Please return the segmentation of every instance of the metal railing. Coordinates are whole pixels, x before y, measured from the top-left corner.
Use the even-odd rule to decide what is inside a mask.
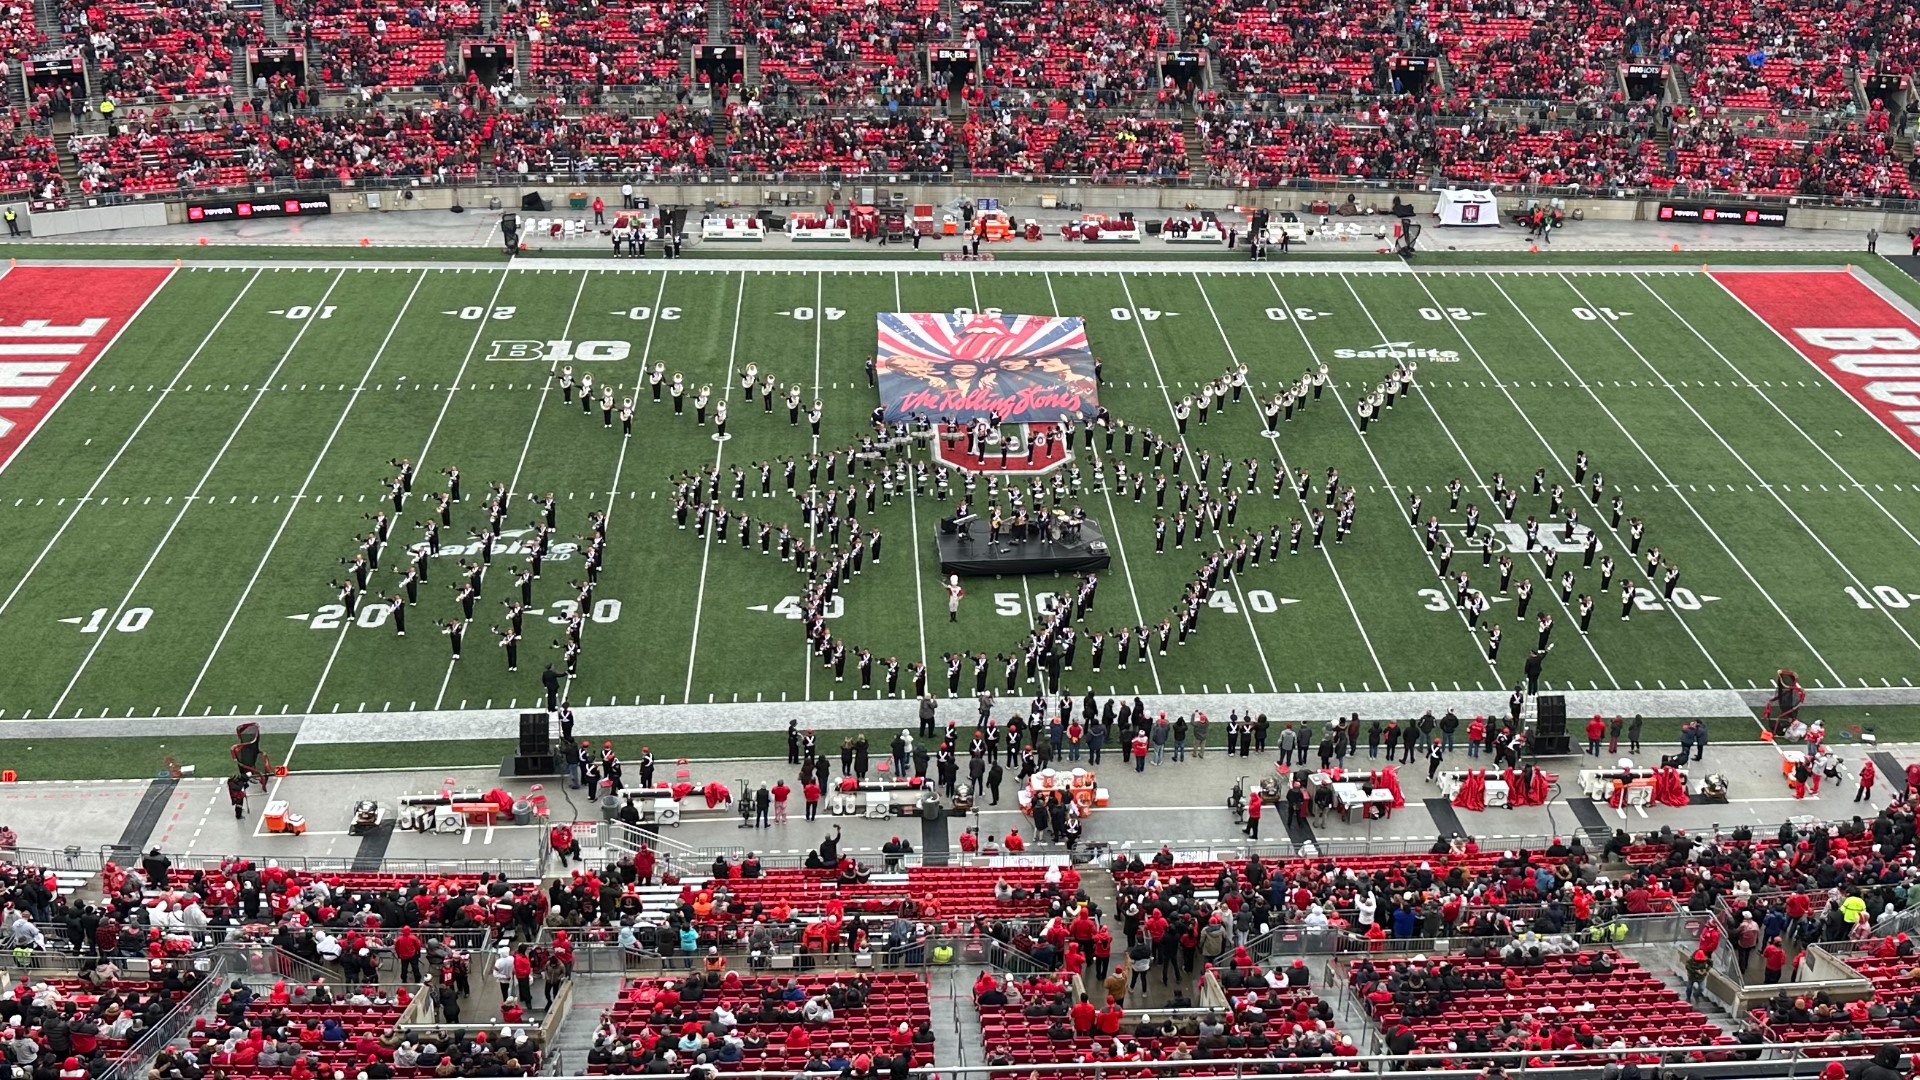
[[[1508,1078],[1533,1077],[1539,1080],[1595,1080],[1610,1066],[1639,1051],[1575,1048],[1550,1052],[1552,1064],[1543,1067],[1529,1062],[1543,1055],[1531,1051],[1449,1055],[1417,1053],[1401,1057],[1376,1054],[1303,1060],[1269,1057],[1206,1060],[1126,1061],[1123,1069],[1131,1077],[1179,1077],[1183,1080],[1245,1080],[1312,1065],[1332,1065],[1349,1074],[1366,1074],[1386,1080],[1482,1080],[1484,1063],[1499,1062]],[[1671,1045],[1654,1048],[1662,1057],[1661,1073],[1707,1080],[1755,1080],[1779,1077],[1815,1077],[1836,1054],[1819,1052],[1844,1048],[1848,1057],[1863,1057],[1883,1046],[1898,1047],[1912,1040],[1884,1039],[1836,1044]],[[1048,1077],[1084,1077],[1093,1080],[1112,1075],[1121,1065],[1112,1061],[1060,1061],[1038,1066],[1019,1064],[925,1067],[910,1072],[923,1080],[1001,1080],[1024,1077],[1036,1071]],[[793,1070],[725,1072],[727,1080],[793,1080]]]
[[[242,950],[217,949],[195,954],[182,960],[203,976],[202,980],[159,1021],[147,1030],[123,1052],[112,1059],[107,1069],[101,1074],[102,1080],[134,1080],[145,1075],[147,1064],[164,1048],[184,1033],[196,1018],[207,1012],[228,988],[232,977],[248,971],[248,961]]]
[[[68,847],[63,849],[23,847],[0,852],[0,862],[79,872],[100,872],[108,861],[135,870],[146,851],[107,844],[97,848]],[[384,859],[376,872],[392,874],[430,876],[448,874],[505,874],[515,880],[534,880],[542,876],[542,868],[536,859],[446,857]],[[278,853],[226,857],[243,859],[260,866],[273,859],[282,869],[320,873],[356,873],[355,858]],[[188,876],[195,870],[216,870],[223,860],[218,857],[162,852],[173,862],[172,875]]]

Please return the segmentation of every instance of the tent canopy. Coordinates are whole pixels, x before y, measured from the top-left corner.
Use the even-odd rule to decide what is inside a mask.
[[[1441,226],[1482,227],[1498,227],[1500,223],[1497,202],[1491,191],[1456,188],[1440,189],[1436,212]]]

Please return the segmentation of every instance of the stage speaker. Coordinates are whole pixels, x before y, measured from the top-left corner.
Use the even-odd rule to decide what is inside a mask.
[[[1543,734],[1552,735],[1564,734],[1566,721],[1566,703],[1565,696],[1560,694],[1541,695],[1536,698],[1536,715],[1538,728]]]
[[[524,757],[546,756],[552,754],[550,718],[544,710],[520,713],[520,731],[517,754]]]
[[[1537,734],[1530,745],[1533,755],[1542,757],[1557,756],[1569,756],[1573,753],[1570,737],[1563,734],[1557,735]]]
[[[529,192],[522,197],[521,210],[542,212],[548,209],[547,203],[538,192]]]

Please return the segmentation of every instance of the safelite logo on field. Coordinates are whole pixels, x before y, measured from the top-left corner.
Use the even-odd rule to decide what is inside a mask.
[[[1406,359],[1444,363],[1457,362],[1461,359],[1459,351],[1415,346],[1412,341],[1386,341],[1364,349],[1334,349],[1331,355],[1338,359],[1386,359],[1401,360]]]

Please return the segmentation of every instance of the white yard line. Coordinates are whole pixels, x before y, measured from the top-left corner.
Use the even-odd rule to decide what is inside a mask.
[[[1635,274],[1636,280],[1691,333],[1730,369],[1748,388],[1753,389],[1760,398],[1855,488],[1865,495],[1915,546],[1920,546],[1920,539],[1843,466],[1803,429],[1788,411],[1782,409],[1772,396],[1760,390],[1756,383],[1650,285],[1644,277]],[[1707,275],[1709,279],[1721,288],[1759,323],[1781,340],[1795,356],[1802,356],[1789,338],[1777,331],[1717,278]],[[1845,392],[1823,366],[1811,365],[1836,389]]]
[[[271,383],[294,353],[346,272],[342,269],[336,275],[297,332],[279,360],[267,375],[215,455],[151,552],[130,586],[119,601],[106,625],[115,625],[159,556],[196,500],[244,425],[266,393],[266,384]],[[103,633],[97,636],[60,696],[48,712],[49,717],[57,716],[60,708],[110,635]]]
[[[655,332],[661,320],[659,315],[669,275],[662,273],[651,315],[639,365],[640,375],[635,384],[636,398],[644,381],[650,360],[651,350]],[[623,437],[608,495],[603,524],[610,530],[611,516],[621,492],[619,484],[628,450],[634,440]],[[568,690],[562,694],[562,701],[570,698],[570,678]],[[569,321],[569,338],[570,336],[571,315]],[[636,704],[640,700],[636,694]]]
[[[1136,626],[1148,625],[1139,601],[1138,591],[1130,570],[1130,563],[1122,537],[1124,530],[1120,528],[1117,519],[1117,511],[1112,499],[1111,491],[1103,485],[1102,494],[1108,510],[1109,531],[1121,564],[1123,577],[1128,587],[1130,601],[1136,617]],[[1161,675],[1157,670],[1157,648],[1149,650],[1148,659],[1156,694],[1164,693]],[[1060,308],[1050,274],[1042,274],[1049,296],[1050,305],[1056,317],[1060,315]]]
[[[1678,389],[1656,369],[1636,345],[1622,333],[1614,320],[1602,320],[1603,324],[1620,340],[1660,383],[1664,384],[1669,391],[1706,430],[1723,449],[1732,456],[1762,489],[1773,498],[1780,507],[1803,530],[1854,585],[1864,595],[1869,591],[1868,587],[1790,505],[1780,493],[1777,487],[1767,482],[1742,454],[1732,447],[1721,434],[1694,406]],[[1883,605],[1875,605],[1899,633],[1916,651],[1920,653],[1920,641]],[[1587,297],[1562,273],[1561,279],[1584,305],[1588,304]],[[1843,475],[1847,475],[1850,482],[1854,479],[1842,470]],[[1501,288],[1502,295],[1506,295],[1504,288]],[[1500,288],[1496,279],[1495,284],[1496,288]],[[1568,371],[1573,371],[1569,364]],[[1805,431],[1800,432],[1805,438]],[[1912,533],[1907,536],[1912,540]],[[1827,458],[1831,464],[1833,459]],[[1583,378],[1582,385],[1586,385]],[[1807,440],[1812,445],[1812,440]]]
[[[552,390],[559,361],[550,362],[532,418],[507,489],[509,497],[519,495],[519,481],[536,434],[539,421]],[[563,325],[562,339],[571,341],[572,336],[571,328],[587,283],[591,275],[589,271],[581,270],[581,279]],[[446,673],[435,701],[435,710],[442,707],[455,663],[449,659]],[[351,627],[351,620],[342,626],[343,634]]]
[[[1231,584],[1263,668],[1273,692],[1278,692],[1278,686],[1256,627],[1252,620],[1252,610],[1240,588],[1238,577],[1231,578]],[[1139,332],[1143,346],[1171,419],[1174,412],[1174,406],[1142,319],[1137,316],[1131,320]],[[1177,439],[1184,451],[1183,456],[1186,466],[1198,476],[1193,456],[1184,435],[1177,435]],[[1121,275],[1116,278],[1122,287],[1129,309],[1137,313],[1138,305],[1134,302],[1127,276]],[[1224,549],[1224,541],[1217,530],[1212,530],[1216,545]],[[1383,680],[1387,678],[1382,667],[1381,672]]]
[[[714,525],[710,521],[703,547],[700,578],[695,607],[687,663],[687,674],[683,696],[684,702],[691,704],[695,665],[708,571],[713,542]],[[741,315],[744,307],[745,272],[741,270],[729,347],[726,377],[719,385],[723,395],[733,384]],[[719,466],[726,444],[722,442],[716,444],[715,469]],[[819,360],[816,354],[815,382],[817,388]],[[817,308],[815,314],[816,321],[823,316]],[[820,340],[816,326],[816,344]],[[808,669],[810,680],[811,664]]]
[[[803,409],[810,413],[813,401],[820,399],[824,311],[820,309],[824,301],[824,272],[816,271],[815,340],[814,369],[810,396],[803,404]],[[802,640],[803,685],[802,700],[811,700],[811,684],[816,658],[810,641]],[[805,529],[809,544],[816,542],[820,534],[819,517],[815,514],[814,523]],[[810,437],[810,454],[817,454],[820,443],[819,435],[813,433]],[[736,338],[738,313],[736,309]],[[702,582],[704,586],[704,560]],[[745,289],[742,281],[742,296]],[[824,418],[824,405],[821,413]]]
[[[181,716],[187,715],[192,701],[296,511],[304,502],[314,478],[382,357],[429,273],[422,271],[382,340],[302,482],[299,491],[293,496],[281,521],[234,606],[178,709]]]
[[[256,270],[151,404],[69,514],[0,604],[0,615],[4,613],[80,513],[91,501],[95,493],[183,377],[188,369],[204,350],[261,275],[261,271]],[[114,344],[165,285],[164,281],[102,351],[100,360],[109,358]]]
[[[1019,578],[1024,611],[1028,622],[1030,631],[1036,628],[1039,622],[1039,614],[1035,609],[1028,575],[1022,574]],[[971,274],[966,274],[973,298],[973,310],[976,314],[982,311],[978,287],[978,276]],[[1010,474],[1007,478],[1007,490],[1012,491],[1012,479]],[[1038,680],[1045,689],[1045,680],[1043,676]]]
[[[461,381],[491,320],[486,316],[479,320],[474,336],[468,347],[420,453],[415,460],[416,475],[424,475],[426,460],[452,403],[460,388]],[[345,620],[305,711],[310,714],[314,711],[346,638],[347,624],[353,620]],[[489,316],[496,305],[510,275],[502,271],[495,289],[484,311]],[[445,681],[440,692],[444,695]]]
[[[823,347],[823,328],[826,317],[824,305],[824,272],[816,272],[816,303],[813,310],[815,329],[815,352],[813,378],[811,395],[806,405],[810,410],[812,401],[821,400],[821,374]],[[817,453],[820,439],[815,434],[811,439],[812,452]],[[732,362],[730,355],[730,371]]]
[[[1412,385],[1412,389],[1417,390],[1428,411],[1439,425],[1467,469],[1469,476],[1474,478],[1474,486],[1485,492],[1485,474],[1475,467],[1464,448],[1440,414],[1437,406],[1427,394],[1417,379]],[[1557,603],[1572,625],[1577,629],[1578,617],[1571,605],[1560,600],[1557,583],[1530,551],[1522,554],[1542,576],[1541,589],[1545,596],[1543,606],[1548,603]],[[1344,282],[1382,342],[1392,340],[1386,335],[1368,307],[1361,299],[1350,278],[1345,278]],[[1582,632],[1580,637],[1586,644],[1595,661],[1611,684],[1617,688],[1618,681],[1600,654],[1590,635]],[[1402,513],[1405,503],[1398,503],[1398,493],[1387,477],[1378,460],[1374,458],[1375,469],[1380,469],[1383,482],[1390,492],[1394,492],[1396,500],[1395,513]],[[1519,633],[1521,644],[1526,645],[1528,626],[1522,621]],[[1420,543],[1420,535],[1418,527],[1409,522],[1409,528]],[[1486,650],[1485,643],[1475,639],[1484,660]],[[1280,295],[1278,284],[1269,277],[1277,296]],[[1347,420],[1357,430],[1357,423],[1350,413]],[[1488,664],[1498,673],[1497,665],[1489,659]],[[1375,457],[1369,443],[1368,452],[1370,458]],[[1525,649],[1528,654],[1535,650],[1530,646]],[[1473,634],[1470,623],[1468,633]],[[1300,324],[1295,320],[1297,329]],[[1304,328],[1301,332],[1304,339]]]
[[[538,423],[551,394],[559,359],[550,362],[534,414],[508,486],[509,495],[519,495],[519,481],[536,432]],[[572,341],[571,328],[577,314],[578,308],[590,275],[588,271],[581,271],[581,280],[571,304],[562,332],[562,340]],[[655,318],[649,318],[649,340],[653,323],[657,318],[657,305]]]
[[[1321,551],[1339,591],[1378,671],[1390,690],[1392,685],[1355,605],[1333,560],[1331,550],[1323,545]],[[1196,272],[1192,276],[1231,361],[1238,367],[1240,360],[1209,296],[1200,275]],[[1267,434],[1267,439],[1272,444],[1280,467],[1288,476],[1287,486],[1291,487],[1293,474],[1276,434]],[[1290,319],[1298,332],[1316,368],[1320,362],[1318,352],[1307,338],[1298,319]],[[1345,405],[1340,400],[1335,384],[1333,397],[1337,411],[1346,413]],[[1259,395],[1253,393],[1251,400],[1255,410],[1264,410]],[[1380,474],[1384,485],[1391,491],[1392,486],[1382,468]],[[1278,288],[1269,274],[1268,279],[1278,296]],[[1362,442],[1371,458],[1372,451],[1363,438]],[[1352,417],[1348,414],[1348,423],[1353,424]],[[1282,295],[1281,304],[1287,303]],[[1377,458],[1374,465],[1379,469]]]
[[[917,515],[917,486],[910,479],[906,488],[909,504],[912,533],[907,542],[913,553],[914,565],[914,592],[916,601],[919,648],[918,661],[926,665],[928,652],[925,625],[925,589],[920,547],[920,536]],[[899,271],[893,273],[896,311],[904,311]]]
[[[140,304],[102,348],[96,358],[96,363],[106,358],[112,347],[178,273],[177,268],[170,271]],[[85,376],[84,372],[81,377],[76,377],[47,411],[41,422],[34,425],[9,458],[0,464],[0,474],[30,445],[35,435],[46,426],[45,420],[51,417],[77,389]],[[11,259],[9,266],[0,269],[0,279],[4,279],[13,267]]]
[[[1545,346],[1576,380],[1600,409],[1649,464],[1659,478],[1687,509],[1733,564],[1837,683],[1845,685],[1844,681],[1827,661],[1813,647],[1796,625],[1773,600],[1770,590],[1761,585],[1654,458],[1570,364],[1551,341],[1490,274],[1488,278]],[[1448,320],[1463,343],[1512,403],[1511,394],[1466,335],[1459,322]],[[1514,401],[1515,409],[1540,440],[1555,463],[1566,475],[1571,475],[1558,453],[1533,424],[1531,417]],[[1729,687],[1735,686],[1715,659],[1695,637],[1723,684]],[[1412,280],[1417,282],[1434,305],[1440,302],[1416,275]],[[1684,627],[1685,620],[1674,605],[1664,605]]]
[[[1557,453],[1533,423],[1531,418],[1513,397],[1506,384],[1493,371],[1466,335],[1459,322],[1448,320],[1463,344],[1493,381],[1494,388],[1498,389],[1533,433],[1556,464],[1567,475],[1572,475]],[[1699,639],[1676,606],[1667,604],[1661,608],[1671,614],[1724,684],[1731,688],[1734,684],[1729,680],[1712,654]],[[1616,527],[1608,524],[1608,533],[1624,553],[1629,546]],[[1476,473],[1474,483],[1480,490],[1487,491],[1485,478]],[[1422,289],[1434,304],[1439,302],[1421,281]],[[1358,298],[1357,291],[1348,279],[1349,290]],[[1601,522],[1606,519],[1597,513],[1594,521]],[[1420,281],[1416,274],[1412,280]]]

